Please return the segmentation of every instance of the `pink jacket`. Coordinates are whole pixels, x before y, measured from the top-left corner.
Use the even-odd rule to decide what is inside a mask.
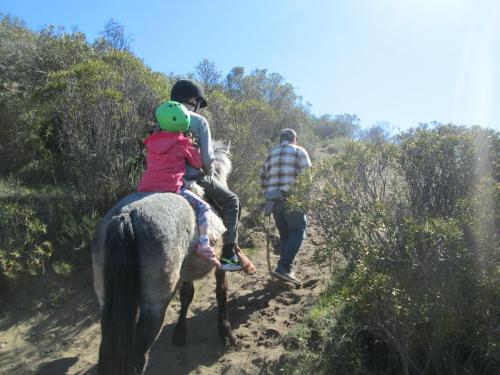
[[[158,131],[147,137],[144,142],[147,150],[147,168],[138,186],[138,192],[179,192],[182,185],[182,180],[185,174],[186,166],[186,161],[195,168],[202,168],[202,161],[200,151],[193,144],[190,138],[181,133],[174,132]]]

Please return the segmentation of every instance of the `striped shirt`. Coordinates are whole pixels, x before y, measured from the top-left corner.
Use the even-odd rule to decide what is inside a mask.
[[[302,147],[292,144],[288,141],[283,141],[273,148],[268,155],[260,171],[260,183],[261,187],[266,193],[274,190],[288,191],[301,171],[307,168],[311,167],[311,162],[307,151]]]

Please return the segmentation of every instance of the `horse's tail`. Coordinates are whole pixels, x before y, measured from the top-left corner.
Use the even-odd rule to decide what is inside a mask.
[[[99,375],[105,375],[114,374],[127,375],[135,373],[134,364],[135,354],[134,356],[136,329],[136,322],[139,306],[140,277],[138,253],[136,249],[133,227],[129,214],[125,213],[113,219],[107,229],[105,245],[104,286],[105,290],[104,301],[101,318],[101,344],[99,356]]]

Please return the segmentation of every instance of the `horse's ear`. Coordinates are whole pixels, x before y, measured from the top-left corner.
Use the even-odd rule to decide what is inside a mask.
[[[226,152],[230,153],[231,147],[231,140],[229,140],[226,146]]]

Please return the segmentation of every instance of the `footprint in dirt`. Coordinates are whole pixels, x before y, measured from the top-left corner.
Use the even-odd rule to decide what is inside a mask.
[[[287,293],[282,295],[281,295],[276,298],[275,297],[275,301],[284,305],[288,306],[296,304],[300,302],[301,298],[300,296],[294,293],[290,292]]]
[[[276,321],[275,317],[273,316],[276,315],[272,312],[268,310],[262,310],[259,314],[262,318],[267,319],[265,320],[269,323],[275,323]]]
[[[271,328],[269,328],[265,330],[264,335],[267,339],[276,339],[280,337],[281,335],[279,331],[275,329]]]
[[[312,279],[305,281],[303,284],[303,288],[308,289],[313,289],[318,285],[319,281],[319,279]]]
[[[270,347],[276,345],[281,337],[281,333],[276,329],[272,328],[268,328],[258,337],[257,342],[257,346],[261,346]]]

